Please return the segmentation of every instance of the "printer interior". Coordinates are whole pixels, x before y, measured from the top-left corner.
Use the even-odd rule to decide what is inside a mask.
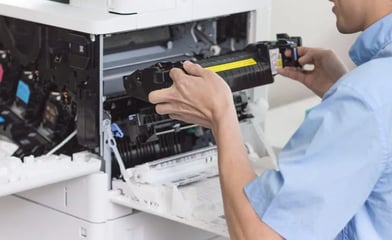
[[[13,155],[20,158],[31,155],[40,156],[49,153],[70,155],[75,152],[86,150],[101,156],[103,160],[102,169],[109,177],[109,188],[117,193],[111,200],[115,203],[148,212],[158,211],[157,215],[196,226],[194,221],[185,220],[200,214],[211,215],[211,222],[219,225],[218,231],[201,220],[197,226],[208,231],[227,236],[219,190],[213,190],[220,197],[206,205],[193,207],[177,204],[194,194],[195,189],[188,187],[202,178],[210,181],[218,175],[215,141],[210,130],[199,126],[172,119],[157,114],[153,105],[127,94],[123,84],[123,79],[137,70],[145,68],[160,62],[199,61],[242,50],[252,41],[250,30],[252,12],[243,12],[205,19],[150,28],[104,34],[91,34],[8,17],[0,16],[0,134],[6,136],[18,145],[18,149]],[[251,87],[232,94],[249,153],[255,160],[274,153],[264,144],[260,125],[263,120],[260,111],[253,113],[250,105],[255,105],[257,89]],[[218,204],[216,215],[212,214],[211,204]],[[200,185],[199,189],[207,189],[202,183],[195,183]],[[213,185],[219,185],[215,178]],[[181,192],[176,186],[183,186]],[[265,64],[270,65],[269,58]]]
[[[86,149],[100,153],[102,138],[100,128],[100,115],[103,111],[109,114],[117,131],[116,139],[127,168],[161,158],[213,145],[214,141],[210,131],[201,127],[170,119],[166,116],[160,116],[154,112],[154,106],[126,94],[122,82],[123,76],[158,62],[189,60],[195,61],[241,49],[247,45],[248,13],[240,13],[227,16],[186,23],[105,35],[101,39],[92,35],[4,17],[0,17],[0,26],[4,34],[0,34],[1,64],[4,72],[0,86],[0,101],[1,116],[5,119],[1,129],[2,133],[16,142],[19,146],[16,156],[21,157],[32,155],[38,156],[49,151],[72,132],[77,131],[77,137],[71,140],[56,153],[69,153],[78,149]],[[234,94],[239,119],[245,119],[251,116],[245,112],[248,99],[244,92]],[[100,101],[100,95],[104,96],[104,101]]]

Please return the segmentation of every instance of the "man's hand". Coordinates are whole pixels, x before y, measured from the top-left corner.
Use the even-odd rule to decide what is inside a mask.
[[[149,102],[156,104],[156,111],[160,114],[168,114],[172,118],[192,123],[195,123],[208,128],[212,128],[223,119],[229,117],[234,117],[236,118],[232,95],[229,87],[223,79],[215,73],[209,70],[204,69],[199,65],[186,61],[183,66],[186,73],[178,68],[173,68],[170,72],[170,76],[173,80],[173,85],[168,88],[154,91],[149,94]]]
[[[280,69],[278,69],[278,73],[284,76],[297,80],[301,82],[310,89],[318,96],[322,97],[334,83],[348,71],[344,64],[341,62],[332,50],[328,50],[315,48],[298,47],[298,53],[300,57],[298,61],[303,66],[308,65],[312,65],[315,67],[311,70],[298,69],[291,67],[287,67]],[[291,53],[287,50],[286,54],[289,58]]]

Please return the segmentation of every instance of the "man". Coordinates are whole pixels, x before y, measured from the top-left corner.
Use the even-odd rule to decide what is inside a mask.
[[[211,128],[218,146],[220,178],[226,217],[231,239],[361,239],[365,240],[392,239],[392,96],[392,0],[333,0],[338,30],[343,33],[351,33],[363,31],[350,51],[350,56],[358,66],[352,71],[348,73],[332,52],[327,50],[307,48],[299,48],[300,61],[301,65],[314,64],[314,70],[304,71],[291,68],[280,69],[280,74],[299,80],[321,97],[323,101],[309,113],[303,123],[279,155],[279,171],[268,171],[257,177],[250,167],[244,147],[230,90],[223,80],[215,74],[189,62],[184,63],[185,74],[181,69],[173,69],[170,73],[174,83],[172,87],[152,92],[149,97],[150,101],[156,105],[157,113],[168,114],[173,118],[195,123]]]

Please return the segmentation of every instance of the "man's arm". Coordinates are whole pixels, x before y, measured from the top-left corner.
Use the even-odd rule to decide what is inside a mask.
[[[169,114],[170,117],[181,120],[198,124],[212,129],[218,147],[220,178],[222,190],[225,214],[231,239],[282,239],[279,235],[259,219],[246,197],[244,193],[244,186],[256,177],[247,158],[235,109],[231,92],[226,82],[213,72],[203,69],[199,65],[185,62],[184,67],[186,74],[180,69],[172,69],[170,73],[173,83],[171,87],[150,93],[149,98],[150,102],[157,104],[156,111],[161,114]]]
[[[263,222],[259,218],[249,202],[243,190],[246,184],[253,180],[256,176],[247,158],[247,154],[244,146],[239,126],[234,115],[233,117],[222,120],[219,125],[213,128],[214,134],[218,147],[219,163],[220,179],[223,197],[226,218],[231,239],[258,239],[279,240],[283,239],[280,235]]]

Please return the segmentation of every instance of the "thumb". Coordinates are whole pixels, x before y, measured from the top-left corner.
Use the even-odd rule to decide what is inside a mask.
[[[205,69],[204,69],[198,64],[193,63],[189,61],[185,61],[183,64],[184,70],[189,74],[195,76],[202,76],[205,71]]]

